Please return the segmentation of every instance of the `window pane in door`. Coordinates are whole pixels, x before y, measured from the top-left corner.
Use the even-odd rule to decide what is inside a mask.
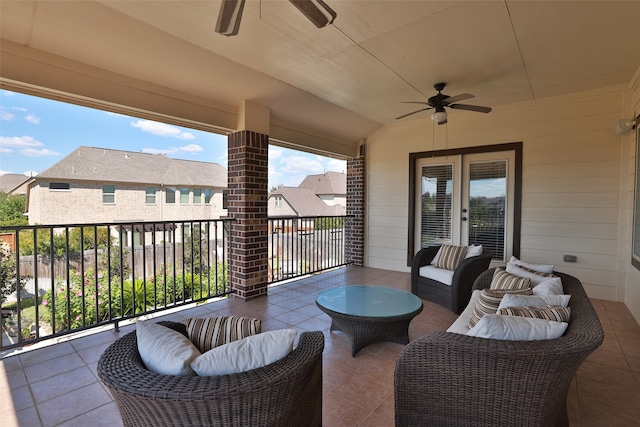
[[[470,163],[469,180],[469,244],[482,245],[494,251],[494,260],[504,260],[505,254],[506,205],[507,183],[507,163],[504,159],[499,161],[481,162]]]
[[[421,176],[421,230],[420,237],[421,247],[425,247],[433,244],[452,243],[452,216],[453,164],[441,165],[423,166]]]

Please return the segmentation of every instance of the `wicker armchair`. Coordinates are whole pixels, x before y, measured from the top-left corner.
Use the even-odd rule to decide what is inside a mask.
[[[565,294],[570,294],[571,319],[564,335],[557,339],[538,341],[500,341],[444,332],[437,332],[420,337],[405,347],[398,358],[395,373],[395,408],[396,426],[536,426],[543,427],[568,425],[566,406],[567,392],[575,373],[584,359],[602,343],[604,335],[598,317],[579,280],[566,274],[556,273],[562,280]],[[474,290],[489,287],[493,273],[493,268],[479,276],[474,285]]]
[[[104,352],[98,363],[98,376],[111,393],[119,409],[125,426],[292,426],[296,425],[322,426],[322,354],[324,346],[324,335],[319,331],[301,333],[296,349],[285,358],[264,367],[237,374],[207,377],[193,377],[160,375],[147,370],[143,364],[137,349],[136,331],[134,331],[117,340]],[[186,329],[182,323],[160,322],[165,325],[186,334]]]
[[[422,249],[416,254],[412,262],[411,271],[411,291],[417,296],[434,302],[448,308],[456,314],[460,314],[469,302],[474,281],[482,272],[487,270],[494,253],[484,247],[483,254],[463,260],[456,269],[450,286],[431,279],[420,276],[420,268],[424,266],[429,265],[439,250],[440,246],[431,246]]]

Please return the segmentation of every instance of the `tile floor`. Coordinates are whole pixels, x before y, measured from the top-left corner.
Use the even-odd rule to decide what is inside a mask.
[[[348,267],[273,287],[268,296],[245,302],[236,298],[222,300],[166,315],[161,319],[180,320],[186,317],[225,315],[247,315],[263,318],[263,331],[291,327],[300,330],[323,330],[326,338],[323,373],[323,424],[330,427],[349,426],[394,426],[393,376],[395,360],[403,345],[392,343],[371,344],[352,358],[347,338],[339,332],[329,333],[330,318],[316,307],[314,301],[318,292],[331,286],[362,283],[389,286],[409,290],[409,274],[368,268]],[[96,378],[97,360],[106,347],[116,339],[135,328],[129,324],[116,332],[112,329],[6,357],[0,360],[0,425],[7,427],[15,425],[30,427],[45,426],[122,426],[118,412],[108,393]],[[640,327],[622,303],[593,300],[606,334],[604,344],[585,361],[573,382],[568,399],[571,426],[640,426]],[[446,329],[456,316],[440,306],[424,301],[425,309],[410,324],[410,339],[430,332]]]

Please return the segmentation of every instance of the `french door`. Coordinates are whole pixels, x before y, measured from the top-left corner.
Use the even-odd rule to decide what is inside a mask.
[[[506,262],[513,253],[515,156],[513,151],[495,152],[452,155],[419,159],[416,163],[415,208],[415,250],[434,244],[481,245],[494,251],[494,261]]]

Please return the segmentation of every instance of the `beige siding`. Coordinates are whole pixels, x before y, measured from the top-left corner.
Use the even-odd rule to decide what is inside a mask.
[[[630,254],[632,250],[631,236],[633,231],[632,224],[633,218],[634,188],[635,174],[640,171],[635,171],[636,157],[636,145],[640,142],[635,140],[634,132],[628,132],[623,136],[625,149],[622,154],[623,167],[622,171],[621,184],[624,194],[622,198],[625,208],[621,216],[624,225],[619,234],[621,255],[619,260],[621,276],[625,283],[624,301],[633,314],[636,320],[640,323],[640,271],[630,264]],[[631,93],[631,105],[623,116],[618,119],[635,117],[640,114],[640,67],[630,83]],[[625,166],[624,159],[629,159]]]
[[[409,153],[439,149],[479,146],[523,141],[523,172],[521,257],[532,262],[551,263],[559,270],[576,276],[583,282],[590,296],[618,301],[624,293],[625,284],[619,276],[621,254],[618,242],[620,232],[625,227],[621,222],[621,211],[627,204],[621,200],[621,171],[627,170],[624,141],[613,130],[614,123],[624,115],[629,93],[627,84],[592,91],[499,107],[488,115],[457,111],[450,113],[448,126],[433,126],[428,114],[387,126],[367,140],[367,180],[367,266],[408,271],[406,260],[407,240]],[[564,263],[563,254],[577,255],[578,263]]]

